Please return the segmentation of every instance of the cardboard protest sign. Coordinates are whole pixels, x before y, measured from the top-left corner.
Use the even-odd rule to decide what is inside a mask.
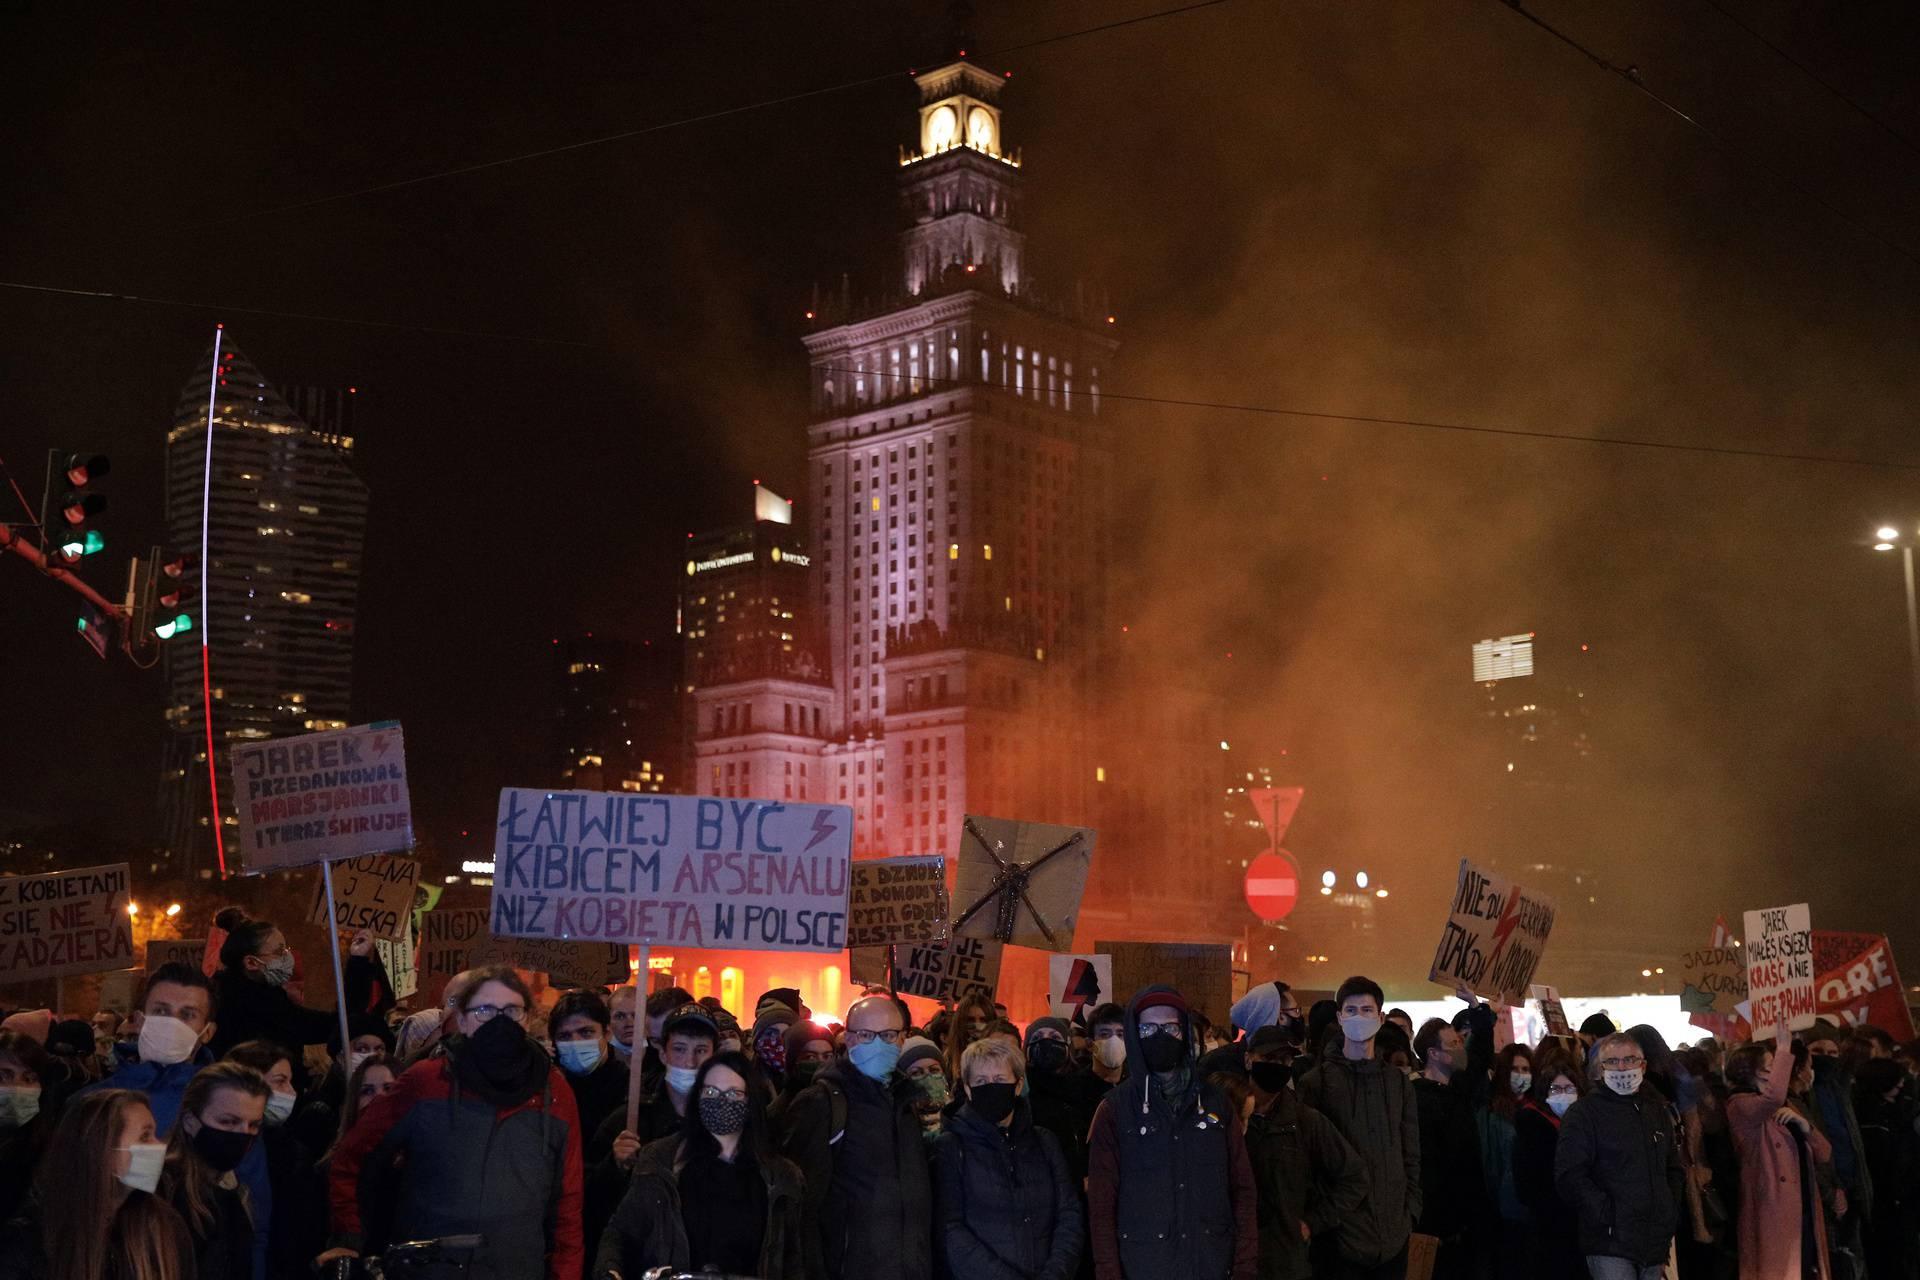
[[[531,937],[756,950],[837,952],[845,947],[853,811],[845,806],[618,792],[612,793],[506,788],[500,794],[497,814],[491,932],[503,937]]]
[[[1532,997],[1539,1005],[1542,1017],[1546,1024],[1548,1034],[1558,1036],[1572,1035],[1572,1027],[1565,1013],[1563,1004],[1557,988],[1533,983],[1530,989]]]
[[[847,908],[847,947],[858,948],[928,941],[942,934],[947,914],[945,859],[937,856],[862,860],[851,862]]]
[[[1190,1007],[1223,1024],[1228,1020],[1231,1003],[1231,947],[1227,945],[1122,941],[1095,943],[1095,952],[1110,957],[1112,998],[1123,1004],[1144,987],[1158,985],[1171,986],[1185,997]]]
[[[409,999],[418,992],[419,986],[416,953],[416,926],[417,913],[409,910],[404,916],[404,933],[402,939],[396,942],[376,938],[375,949],[388,976],[395,1000]]]
[[[232,746],[232,793],[238,817],[238,843],[249,871],[280,869],[339,859],[408,850],[413,843],[402,729],[396,721]]]
[[[976,990],[992,996],[997,988],[1004,945],[991,939],[955,938],[946,942],[899,946],[894,949],[894,982],[897,993],[951,1003]]]
[[[1815,930],[1812,935],[1816,981],[1816,1005],[1818,1014],[1845,1027],[1876,1026],[1903,1043],[1915,1038],[1912,1017],[1887,937],[1874,934]]]
[[[406,937],[412,915],[419,874],[418,863],[406,857],[370,856],[337,861],[333,868],[334,897],[333,912],[329,914],[324,878],[317,878],[309,911],[311,923],[333,926],[344,933],[366,929],[378,939],[397,943]]]
[[[1097,834],[1093,829],[967,815],[965,819],[954,897],[958,915],[951,930],[955,936],[986,938],[1055,952],[1070,952]]]
[[[129,865],[120,863],[62,872],[0,878],[0,985],[136,966],[137,962],[132,940],[132,922],[127,909],[131,897]]]
[[[1683,953],[1676,970],[1682,983],[1681,1010],[1689,1014],[1711,1014],[1729,1018],[1734,1015],[1736,1006],[1748,996],[1746,965],[1741,950],[1730,945],[1699,948]]]
[[[146,942],[143,969],[150,975],[163,965],[170,963],[182,963],[192,968],[199,969],[205,945],[204,941],[195,939],[163,939]]]
[[[888,971],[890,947],[858,947],[849,949],[849,981],[855,985],[887,987],[889,983]]]
[[[1451,988],[1463,986],[1484,999],[1505,1004],[1520,1004],[1528,991],[1555,919],[1556,909],[1550,898],[1524,888],[1506,876],[1479,868],[1462,858],[1449,916],[1430,969],[1430,981]]]
[[[1115,1000],[1111,955],[1054,954],[1049,957],[1049,1003],[1052,1016],[1065,1018],[1072,1024],[1085,1026],[1093,1010],[1103,1003]]]
[[[444,985],[444,980],[467,969],[489,965],[502,965],[548,974],[551,985],[588,987],[629,980],[631,972],[626,944],[496,937],[488,932],[489,910],[483,907],[444,907],[423,913],[418,967],[424,983]]]
[[[1816,1019],[1815,979],[1809,904],[1802,904],[1745,912],[1744,954],[1747,966],[1750,1011],[1745,1015],[1757,1034],[1763,1034],[1784,1020],[1793,1031],[1810,1027]]]

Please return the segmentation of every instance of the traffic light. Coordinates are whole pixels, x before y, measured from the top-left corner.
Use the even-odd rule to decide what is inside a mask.
[[[129,590],[130,636],[134,643],[143,644],[152,639],[167,640],[194,628],[193,618],[181,608],[186,555],[154,547],[144,559],[135,561]]]
[[[109,459],[104,455],[54,450],[49,453],[48,473],[40,519],[44,554],[72,562],[105,549],[105,540],[98,530],[88,524],[107,508],[107,498],[93,487],[110,469]]]

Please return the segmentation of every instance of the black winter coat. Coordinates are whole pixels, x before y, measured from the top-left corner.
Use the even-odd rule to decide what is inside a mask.
[[[1578,1242],[1577,1212],[1562,1199],[1555,1186],[1555,1164],[1560,1134],[1560,1120],[1538,1103],[1528,1099],[1515,1113],[1512,1169],[1515,1192],[1531,1214],[1525,1228],[1525,1274],[1544,1280],[1575,1280],[1589,1274]]]
[[[1360,1155],[1369,1175],[1369,1196],[1361,1211],[1347,1216],[1338,1227],[1338,1252],[1347,1261],[1375,1267],[1397,1256],[1404,1247],[1423,1206],[1421,1137],[1418,1107],[1411,1084],[1404,1074],[1377,1058],[1356,1061],[1337,1054],[1327,1057],[1297,1082],[1300,1099],[1326,1116]]]
[[[254,1226],[238,1186],[215,1188],[212,1198],[214,1212],[212,1220],[203,1231],[189,1212],[182,1193],[177,1191],[168,1201],[187,1224],[195,1260],[195,1274],[199,1280],[252,1280],[254,1269]]]
[[[290,1052],[296,1087],[304,1094],[312,1084],[301,1054],[306,1045],[329,1043],[339,1035],[339,1017],[335,1010],[307,1008],[296,1003],[284,988],[222,970],[213,977],[218,1000],[215,1032],[208,1048],[219,1059],[235,1046],[255,1039],[268,1041]],[[377,958],[354,956],[346,959],[343,973],[349,1012],[383,1012],[394,1003]]]
[[[801,1168],[805,1189],[805,1256],[808,1280],[932,1280],[932,1196],[927,1150],[920,1122],[911,1106],[919,1091],[897,1073],[878,1083],[842,1060],[822,1068],[814,1083],[795,1096],[784,1117],[787,1133],[783,1153]],[[841,1097],[845,1118],[844,1133],[834,1134],[835,1092]]]
[[[955,1112],[934,1145],[936,1223],[946,1272],[957,1280],[1066,1280],[1075,1275],[1085,1243],[1085,1225],[1078,1187],[1054,1134],[1035,1125],[1027,1101],[1020,1101],[1006,1129],[983,1118],[968,1104]]]
[[[1302,1103],[1292,1088],[1281,1090],[1269,1108],[1252,1116],[1245,1131],[1248,1156],[1258,1191],[1259,1280],[1309,1280],[1312,1274],[1308,1242],[1301,1237],[1303,1222],[1314,1237],[1330,1234],[1343,1219],[1359,1211],[1368,1193],[1368,1172],[1357,1151],[1322,1114]]]
[[[681,1137],[676,1135],[648,1144],[637,1157],[630,1184],[600,1239],[591,1276],[605,1277],[615,1270],[626,1280],[637,1280],[653,1267],[691,1268],[691,1253],[679,1187],[678,1159]],[[760,1280],[806,1280],[802,1249],[803,1193],[800,1171],[787,1159],[767,1152],[757,1159],[767,1190],[767,1215],[762,1234],[761,1261],[756,1273]]]
[[[1623,1097],[1604,1087],[1578,1100],[1562,1119],[1555,1161],[1555,1187],[1577,1214],[1579,1247],[1586,1256],[1623,1257],[1645,1266],[1664,1262],[1680,1222],[1684,1172],[1669,1111],[1663,1097],[1644,1085],[1639,1093]]]
[[[1027,1079],[1033,1122],[1038,1127],[1051,1133],[1058,1142],[1077,1186],[1085,1177],[1087,1170],[1087,1137],[1094,1112],[1107,1088],[1090,1075],[1063,1070],[1029,1072]]]
[[[12,1217],[0,1227],[0,1280],[41,1280],[53,1274],[45,1245],[41,1205],[37,1194],[29,1194]],[[195,1260],[186,1228],[169,1212],[177,1225],[175,1272],[184,1280],[194,1280]],[[102,1280],[138,1280],[125,1275],[126,1259],[124,1252],[109,1248]]]

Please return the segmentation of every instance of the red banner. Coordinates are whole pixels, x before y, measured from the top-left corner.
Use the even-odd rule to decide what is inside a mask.
[[[1815,930],[1812,935],[1815,962],[1817,1010],[1820,1016],[1848,1028],[1866,1025],[1876,1026],[1903,1042],[1914,1039],[1915,1029],[1888,938],[1875,934]]]

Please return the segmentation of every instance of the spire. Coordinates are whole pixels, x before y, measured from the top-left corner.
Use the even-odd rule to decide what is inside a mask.
[[[966,57],[975,49],[972,33],[973,5],[970,0],[952,0],[948,12],[951,31],[950,46],[947,52],[950,57]]]
[[[301,426],[306,425],[281,394],[237,346],[229,333],[222,343],[218,385],[214,399],[216,416],[227,425],[243,425],[256,422]],[[175,425],[204,422],[207,412],[214,351],[210,342],[193,376],[183,389],[175,411]]]

